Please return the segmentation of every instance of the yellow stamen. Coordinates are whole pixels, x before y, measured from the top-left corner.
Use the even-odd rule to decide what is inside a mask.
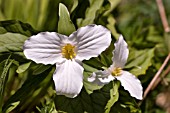
[[[120,68],[114,68],[111,73],[113,77],[114,76],[118,76],[121,75],[122,69]]]
[[[69,60],[70,59],[76,58],[75,57],[76,55],[75,50],[75,46],[72,45],[68,43],[67,45],[66,43],[66,45],[62,47],[62,53],[63,57]]]

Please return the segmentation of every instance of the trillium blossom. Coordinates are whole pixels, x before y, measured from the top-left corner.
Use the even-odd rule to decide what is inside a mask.
[[[115,79],[119,80],[121,84],[124,88],[126,90],[130,93],[131,96],[136,98],[140,100],[142,99],[143,89],[141,83],[134,75],[127,71],[122,70],[125,65],[126,62],[128,57],[129,51],[127,47],[127,43],[124,40],[122,35],[121,35],[118,40],[114,45],[115,46],[115,50],[113,52],[113,59],[112,57],[113,64],[107,69],[103,71],[94,72],[88,79],[88,81],[96,84],[101,85],[107,84],[111,81],[115,80]]]
[[[111,41],[111,35],[109,30],[100,25],[96,25],[92,24],[94,25],[90,25],[83,27],[79,28],[77,31],[73,32],[70,36],[66,36],[55,32],[43,32],[36,35],[32,36],[27,40],[25,42],[23,47],[24,51],[24,53],[27,59],[30,59],[37,63],[41,63],[46,65],[48,64],[52,64],[50,65],[56,64],[56,69],[53,75],[53,79],[55,84],[55,89],[57,93],[57,95],[64,95],[68,97],[73,98],[77,96],[80,92],[82,88],[83,84],[83,73],[84,69],[81,65],[81,61],[84,60],[88,60],[92,57],[96,57],[102,52],[110,45]]]

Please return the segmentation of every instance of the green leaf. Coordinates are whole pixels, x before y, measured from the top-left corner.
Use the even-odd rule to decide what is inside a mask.
[[[60,33],[68,36],[69,35],[75,31],[76,30],[74,25],[70,19],[70,16],[68,11],[65,5],[61,3],[59,5],[59,16],[58,29],[58,33]]]
[[[40,94],[43,95],[45,94],[45,92],[41,92],[43,89],[44,91],[43,87],[44,89],[45,87],[45,91],[47,91],[47,86],[46,86],[40,87],[41,83],[45,82],[44,85],[51,83],[48,81],[51,80],[51,76],[53,72],[53,71],[52,69],[49,73],[49,70],[47,70],[43,73],[35,76],[29,76],[20,89],[17,90],[14,95],[11,96],[3,106],[3,112],[7,112],[5,111],[10,107],[12,103],[19,101],[20,101],[20,105],[23,104],[21,105],[26,105],[32,103],[26,107],[34,105],[33,100],[30,102],[31,98],[35,96],[34,100],[38,101],[39,100],[36,100],[40,98],[37,98],[41,96],[36,97],[37,93],[38,92],[39,92],[38,95]],[[36,95],[34,95],[34,90],[35,92]],[[37,92],[36,93],[36,88],[37,90],[38,89]],[[48,77],[48,79],[44,79],[46,78]],[[40,88],[41,87],[41,89],[39,89],[37,88]],[[27,102],[24,101],[27,100]],[[28,103],[29,101],[30,103]]]
[[[6,110],[6,113],[8,113],[12,111],[14,109],[19,105],[20,101],[16,101],[18,102],[11,103],[10,107]]]
[[[147,35],[147,41],[157,43],[162,43],[163,41],[163,37],[159,34],[161,33],[157,31],[155,27],[156,26],[149,26],[148,35],[147,33],[148,37]]]
[[[133,68],[129,71],[132,73],[137,76],[141,75],[146,73],[146,71],[149,67],[150,66],[152,65],[152,60],[154,56],[154,50],[156,49],[152,48],[154,49],[137,50],[130,50],[129,58],[128,60],[128,64],[124,67],[127,68]]]
[[[10,67],[13,62],[13,61],[12,59],[9,63],[9,58],[8,58],[5,63],[4,66],[3,70],[0,77],[0,113],[2,110],[2,104],[4,95],[4,91],[6,84],[8,76],[8,71]],[[4,62],[1,62],[1,66],[2,64]]]
[[[88,65],[84,63],[83,64],[84,70],[87,72],[93,72],[97,71],[97,69]]]
[[[0,34],[0,52],[17,52],[22,51],[22,47],[24,43],[24,41],[28,38],[25,36],[20,34],[14,33],[6,33],[4,34]]]
[[[71,12],[73,12],[78,5],[78,0],[73,0],[73,6],[72,4]],[[72,0],[71,0],[71,1],[72,1]]]
[[[112,15],[109,15],[107,19],[108,23],[107,25],[106,25],[109,30],[110,30],[112,34],[116,39],[117,40],[120,35],[121,34],[118,34],[115,27],[116,21]]]
[[[40,107],[36,106],[37,110],[41,113],[58,113],[55,108],[55,105],[53,100],[50,100],[48,104],[44,105],[43,108],[38,108]],[[60,110],[60,112],[61,112],[61,111]]]
[[[94,93],[93,92],[94,90],[98,90],[102,88],[102,86],[98,86],[97,84],[93,84],[87,81],[88,77],[91,76],[92,72],[84,72],[84,77],[83,84],[88,94]],[[94,72],[95,72],[95,71],[94,70]]]
[[[29,67],[31,64],[31,62],[30,62],[20,65],[16,71],[18,73],[22,73],[26,71]]]
[[[3,34],[9,32],[22,34],[26,36],[30,36],[34,34],[38,33],[38,32],[34,30],[31,26],[32,25],[30,25],[26,23],[22,23],[21,21],[11,20],[7,20],[9,21],[0,21],[0,34]]]
[[[75,10],[78,5],[79,0],[66,0],[62,1],[62,2],[67,8],[70,13],[70,14]],[[61,2],[61,1],[60,0],[60,2]]]
[[[107,11],[106,11],[104,15],[106,15],[110,13],[112,11],[114,10],[112,9],[115,9],[117,5],[122,1],[120,0],[108,0],[110,4],[110,9]]]
[[[111,67],[109,66],[113,63],[112,62],[111,58],[104,54],[101,54],[100,57],[101,62],[103,63],[105,67]]]
[[[102,69],[102,67],[106,66],[101,62],[99,58],[92,58],[89,60],[84,61],[82,62],[94,68],[98,69]]]
[[[68,98],[64,96],[60,96],[58,95],[56,96],[54,101],[55,103],[56,108],[59,110],[71,113],[83,113],[85,111],[91,113],[93,113],[93,110],[91,100],[89,96],[85,91],[86,90],[82,90],[82,91],[79,95],[78,97],[71,99],[73,98]]]
[[[104,1],[105,0],[90,0],[89,3],[90,1],[90,6],[91,7],[87,8],[85,16],[85,19],[81,19],[83,18],[77,20],[77,23],[79,27],[85,26],[89,24],[93,24],[96,16],[98,14],[96,14],[99,9],[101,8]]]
[[[33,75],[37,75],[42,73],[51,67],[51,65],[47,65],[39,64],[41,65],[37,65],[36,69],[33,71]]]
[[[105,113],[110,113],[111,108],[114,104],[114,103],[118,101],[119,96],[119,92],[118,89],[120,85],[120,82],[116,81],[113,82],[113,87],[114,88],[110,89],[110,98],[105,107]]]
[[[99,86],[95,84],[93,84],[87,81],[87,79],[90,75],[91,76],[92,73],[98,71],[97,69],[91,66],[84,63],[83,62],[84,72],[83,74],[84,76],[83,84],[88,94],[90,94],[95,90],[101,89],[102,87],[103,86]]]
[[[58,111],[59,110],[64,111],[70,113],[82,113],[86,112],[91,113],[104,113],[104,108],[106,104],[110,97],[110,90],[112,87],[112,85],[110,84],[106,85],[104,87],[99,90],[95,90],[92,94],[88,95],[84,88],[82,88],[81,93],[75,98],[68,98],[64,96],[60,96],[58,95],[56,96],[54,101],[55,103],[55,105]]]

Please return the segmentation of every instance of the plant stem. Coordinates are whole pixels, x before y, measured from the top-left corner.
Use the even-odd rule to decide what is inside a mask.
[[[143,101],[153,86],[155,82],[158,78],[161,73],[168,62],[170,58],[170,52],[164,61],[160,68],[157,72],[152,80],[149,85],[146,89],[144,93],[143,99]]]
[[[164,6],[162,2],[162,0],[156,0],[158,7],[159,12],[162,22],[164,29],[165,32],[170,32],[170,28],[168,24],[167,18],[165,12]]]
[[[152,86],[151,90],[155,89],[155,88],[159,83],[162,79],[163,78],[170,72],[170,64],[165,71],[164,71],[160,77],[158,77],[158,78],[153,85],[153,88]]]

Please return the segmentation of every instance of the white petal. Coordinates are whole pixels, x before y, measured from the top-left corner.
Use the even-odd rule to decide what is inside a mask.
[[[128,57],[129,51],[127,47],[127,44],[123,38],[123,37],[121,34],[118,40],[114,45],[115,45],[115,48],[113,52],[113,57],[112,60],[115,68],[116,67],[123,68],[126,62]]]
[[[53,76],[54,84],[55,82],[55,88],[58,96],[59,95],[64,95],[68,97],[73,98],[77,96],[80,92],[82,88],[83,84],[83,70],[84,70],[82,66],[81,66],[76,62],[74,60],[70,61],[72,60],[66,60],[64,63],[56,67],[56,70]]]
[[[37,63],[50,64],[54,64],[58,62],[62,62],[64,59],[62,58],[61,49],[61,45],[63,44],[64,40],[68,39],[68,37],[64,35],[58,34],[54,32],[43,32],[36,35],[32,36],[27,40],[25,42],[23,47],[26,58],[30,59],[36,62]]]
[[[110,73],[106,70],[104,71],[93,72],[92,74],[88,79],[88,81],[93,83],[94,84],[100,85],[101,86],[107,84],[111,81],[115,79],[114,78],[111,74],[110,76]]]
[[[90,59],[92,57],[96,57],[102,52],[110,45],[111,41],[111,34],[109,30],[108,30],[104,27],[100,25],[89,25],[87,26],[79,28],[76,32],[75,32],[69,36],[70,39],[74,39],[72,38],[74,37],[78,38],[76,39],[78,43],[77,44],[77,54],[76,58],[82,61],[83,60],[85,59],[86,60]]]
[[[124,88],[124,89],[128,91],[132,97],[134,97],[140,100],[142,100],[143,89],[141,83],[138,78],[135,77],[135,76],[130,73],[126,71],[122,71],[122,75],[116,77],[121,83],[121,84]]]

